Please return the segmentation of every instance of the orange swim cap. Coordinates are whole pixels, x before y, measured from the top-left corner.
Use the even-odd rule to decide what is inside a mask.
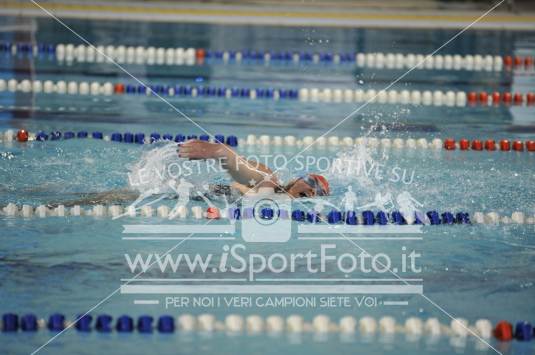
[[[317,185],[320,189],[322,193],[318,194],[323,196],[331,194],[330,193],[330,188],[329,184],[327,180],[324,176],[317,174],[308,174],[309,177],[313,179],[317,182]]]

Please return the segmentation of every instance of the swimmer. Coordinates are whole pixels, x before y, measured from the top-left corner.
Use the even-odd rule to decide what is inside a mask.
[[[329,184],[324,176],[310,173],[300,177],[295,178],[283,185],[268,167],[256,161],[248,161],[244,157],[239,155],[229,147],[219,143],[214,143],[198,140],[191,140],[180,144],[178,152],[178,157],[192,160],[199,159],[218,159],[223,169],[227,171],[235,181],[231,186],[235,190],[242,194],[264,187],[273,188],[276,193],[286,193],[293,198],[308,197],[325,196],[329,195],[330,191]]]
[[[329,182],[321,175],[311,173],[293,179],[283,186],[268,167],[256,161],[248,161],[243,157],[239,155],[229,147],[219,143],[213,143],[197,140],[191,140],[180,144],[178,151],[178,157],[192,160],[217,159],[225,170],[230,174],[234,181],[230,186],[217,184],[207,186],[206,192],[197,191],[190,194],[189,199],[198,201],[207,198],[211,200],[221,200],[225,202],[232,202],[237,200],[245,193],[252,192],[264,187],[272,188],[275,193],[286,193],[293,198],[311,198],[319,196],[326,196],[330,194]],[[164,198],[180,198],[187,200],[184,192],[189,191],[191,187],[184,189],[181,197],[173,185],[169,190],[174,190],[177,194],[161,191],[157,188],[151,189],[142,194],[129,190],[118,190],[96,193],[83,193],[76,200],[58,201],[48,204],[49,207],[55,207],[61,203],[67,207],[77,205],[121,203],[130,203],[134,201],[135,205],[144,202],[152,196],[160,195],[157,200]],[[170,180],[170,184],[177,184]]]

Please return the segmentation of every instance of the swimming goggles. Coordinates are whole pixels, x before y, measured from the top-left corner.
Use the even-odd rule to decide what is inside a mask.
[[[325,196],[329,194],[328,187],[324,186],[324,184],[320,181],[320,177],[312,174],[310,174],[299,178],[301,179],[311,187],[314,189],[316,197],[317,196]]]

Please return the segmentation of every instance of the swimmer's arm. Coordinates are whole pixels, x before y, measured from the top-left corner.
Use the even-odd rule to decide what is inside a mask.
[[[275,187],[279,186],[278,182],[272,171],[266,166],[260,163],[246,160],[243,156],[238,155],[231,147],[218,143],[213,143],[197,140],[192,140],[182,144],[179,149],[179,157],[191,159],[219,159],[223,168],[227,170],[234,180],[245,187]],[[254,184],[250,185],[253,180]]]

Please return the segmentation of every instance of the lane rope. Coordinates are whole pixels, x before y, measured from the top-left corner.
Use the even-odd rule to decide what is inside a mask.
[[[104,53],[109,57],[121,64],[168,65],[202,65],[206,63],[213,64],[221,63],[226,64],[268,64],[273,63],[347,65],[355,65],[361,68],[392,69],[405,69],[414,67],[419,61],[424,63],[415,69],[427,70],[453,70],[497,72],[515,70],[532,71],[534,60],[533,56],[506,56],[471,54],[463,55],[457,54],[435,55],[425,60],[425,54],[341,52],[279,51],[257,50],[229,51],[198,48],[172,48],[117,45],[96,46],[98,51],[89,46],[71,44],[20,43],[1,42],[0,47],[0,53],[16,56],[25,56],[54,58],[57,62],[102,63],[108,60],[98,52]]]
[[[30,80],[0,79],[0,91],[41,94],[77,95],[84,96],[152,96],[156,93],[161,96],[196,98],[244,99],[255,100],[260,99],[274,101],[293,101],[317,103],[356,103],[369,101],[379,104],[395,104],[420,106],[451,107],[467,107],[480,106],[484,107],[519,106],[535,107],[535,92],[524,93],[498,92],[479,92],[481,93],[458,91],[422,90],[388,90],[337,88],[258,88],[236,87],[229,88],[220,86],[170,85],[153,84],[148,87],[124,83],[73,81]]]
[[[162,315],[156,318],[149,315],[141,315],[136,318],[123,314],[115,319],[109,314],[100,314],[95,317],[89,314],[76,316],[73,320],[69,320],[64,314],[58,313],[51,314],[47,319],[38,317],[32,313],[20,315],[13,313],[4,313],[0,323],[0,328],[4,333],[27,332],[35,332],[41,330],[48,330],[52,332],[58,332],[72,326],[79,332],[90,332],[109,333],[115,331],[122,333],[132,333],[136,331],[140,333],[211,332],[224,332],[232,334],[288,333],[292,334],[311,333],[321,334],[338,333],[349,335],[359,333],[363,336],[370,336],[378,333],[384,336],[392,336],[396,334],[404,334],[415,340],[421,337],[430,338],[450,337],[457,338],[467,338],[476,335],[484,339],[489,339],[493,337],[499,341],[531,341],[534,337],[532,324],[527,321],[518,321],[515,326],[506,321],[500,321],[493,326],[489,319],[478,319],[472,325],[464,318],[453,319],[449,325],[441,323],[437,318],[422,319],[418,317],[409,317],[399,324],[393,316],[383,316],[377,320],[373,317],[367,316],[359,318],[347,315],[334,322],[325,314],[318,314],[308,322],[300,315],[294,314],[284,318],[278,315],[272,315],[264,317],[255,314],[246,316],[235,314],[229,314],[222,320],[218,320],[215,315],[208,313],[198,315],[182,314],[176,317],[169,315]]]
[[[217,143],[224,143],[233,147],[299,147],[312,145],[316,149],[325,149],[331,147],[350,147],[363,145],[372,148],[455,150],[465,151],[510,152],[535,152],[535,140],[526,140],[528,141],[502,139],[497,142],[493,139],[477,139],[469,140],[464,138],[457,141],[452,138],[445,139],[435,138],[429,141],[424,138],[393,138],[359,137],[355,138],[347,136],[343,137],[334,136],[320,137],[307,136],[300,138],[290,135],[286,136],[254,135],[249,135],[245,138],[238,138],[233,135],[225,136],[221,134],[217,134],[212,137],[206,134],[196,135],[192,134],[186,135],[154,132],[149,134],[128,132],[124,133],[115,132],[108,135],[100,131],[91,132],[83,131],[54,131],[47,133],[43,131],[32,133],[22,129],[16,132],[11,129],[0,133],[0,142],[19,142],[38,141],[42,142],[75,139],[89,139],[128,143],[149,144],[158,142],[173,141],[178,143],[193,139],[199,139],[205,141]]]
[[[18,204],[10,203],[0,209],[0,214],[6,217],[37,218],[60,217],[72,217],[117,218],[121,216],[129,218],[144,218],[183,219],[190,217],[194,219],[220,219],[233,221],[243,219],[251,219],[258,218],[263,220],[284,219],[290,219],[294,221],[312,224],[317,223],[374,226],[397,225],[445,225],[468,224],[486,224],[490,225],[505,224],[535,224],[535,218],[533,214],[516,211],[510,215],[501,215],[496,212],[473,212],[475,213],[445,211],[440,213],[435,210],[431,210],[425,213],[417,213],[411,217],[397,211],[390,212],[365,210],[361,212],[355,211],[331,210],[325,213],[319,213],[311,209],[307,211],[299,209],[290,211],[282,209],[278,211],[268,208],[264,208],[259,211],[246,207],[241,209],[233,207],[221,210],[213,206],[205,208],[198,206],[189,207],[185,206],[177,206],[173,208],[167,205],[152,206],[146,205],[136,209],[134,206],[110,205],[104,205],[98,204],[85,208],[79,205],[68,207],[61,205],[50,207],[43,205],[33,206],[26,204]]]

